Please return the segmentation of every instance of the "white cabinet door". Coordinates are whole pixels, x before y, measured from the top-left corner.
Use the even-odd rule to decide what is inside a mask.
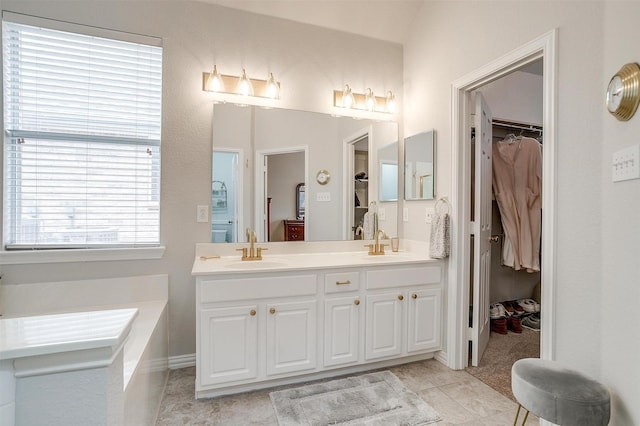
[[[414,352],[440,348],[441,326],[441,288],[430,288],[426,289],[408,291],[407,304],[408,313],[407,318],[408,323],[407,342],[407,352]]]
[[[402,349],[401,345],[402,339],[402,307],[404,296],[400,291],[396,292],[386,293],[366,296],[366,307],[365,356],[366,360],[370,360],[380,358],[400,355]]]
[[[324,367],[353,363],[358,361],[359,334],[360,299],[356,296],[348,297],[325,299],[324,325]]]
[[[271,303],[267,304],[266,368],[266,375],[273,375],[308,370],[316,368],[317,335],[316,320],[317,311],[316,306],[316,300],[286,303]]]
[[[201,340],[197,363],[199,369],[200,385],[209,385],[257,378],[258,331],[257,305],[248,305],[235,307],[207,309],[201,311],[200,320]]]

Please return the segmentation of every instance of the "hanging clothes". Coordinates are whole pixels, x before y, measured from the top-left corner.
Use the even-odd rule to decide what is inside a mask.
[[[503,259],[505,264],[511,261],[515,270],[525,269],[529,272],[539,271],[540,267],[541,203],[542,175],[541,146],[537,139],[523,137],[505,139],[493,145],[493,190],[499,208],[506,237],[510,240],[513,258]]]

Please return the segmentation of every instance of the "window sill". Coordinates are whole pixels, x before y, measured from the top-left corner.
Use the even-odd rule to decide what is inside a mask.
[[[104,261],[135,260],[141,260],[158,259],[162,258],[165,250],[164,246],[157,247],[123,248],[97,249],[52,250],[14,251],[0,251],[0,265],[33,264],[75,262]]]

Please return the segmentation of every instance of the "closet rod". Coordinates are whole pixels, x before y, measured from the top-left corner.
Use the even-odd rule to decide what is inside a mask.
[[[505,120],[495,119],[491,121],[493,125],[498,127],[514,129],[543,133],[543,130],[542,126],[538,126],[533,124],[520,123],[507,121]]]

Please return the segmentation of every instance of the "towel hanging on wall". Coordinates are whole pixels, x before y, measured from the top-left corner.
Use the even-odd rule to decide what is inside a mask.
[[[430,258],[440,259],[448,257],[450,252],[450,226],[449,205],[446,198],[440,198],[436,203],[431,223],[430,238]]]

